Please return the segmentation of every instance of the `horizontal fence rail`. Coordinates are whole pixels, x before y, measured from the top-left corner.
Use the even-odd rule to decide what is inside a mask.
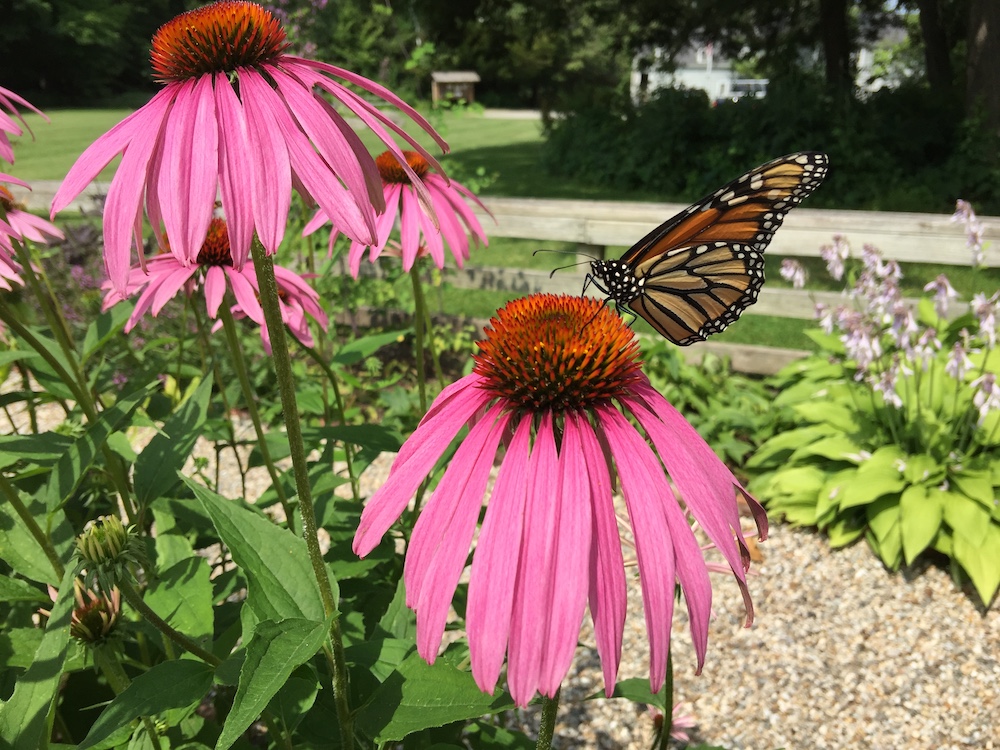
[[[865,242],[875,245],[886,258],[902,261],[967,266],[972,259],[962,224],[952,221],[950,215],[799,208],[789,214],[767,249],[768,254],[793,257],[819,257],[821,247],[831,243],[835,234],[847,237],[856,256]],[[661,223],[685,208],[687,204],[487,197],[483,199],[491,215],[475,208],[488,236],[577,243],[585,252],[603,254],[607,247],[628,247]],[[584,282],[584,273],[571,271],[549,272],[529,269],[471,266],[463,270],[449,269],[446,279],[456,287],[471,289],[507,290],[523,294],[539,292],[579,294]],[[709,352],[729,357],[737,371],[768,375],[807,353],[796,350],[710,341],[681,349],[687,357],[697,359]],[[757,302],[744,313],[812,320],[816,304],[838,305],[846,301],[842,294],[765,286]],[[15,197],[33,210],[48,210],[59,182],[35,182],[33,193],[11,186]],[[986,239],[985,266],[1000,267],[1000,217],[979,217]],[[109,184],[95,182],[67,208],[90,213],[101,206]]]

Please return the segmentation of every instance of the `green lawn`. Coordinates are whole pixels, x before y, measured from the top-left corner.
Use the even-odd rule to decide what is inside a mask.
[[[441,159],[460,179],[467,180],[481,168],[492,179],[483,194],[547,198],[580,198],[628,200],[665,199],[665,197],[607,191],[595,186],[581,186],[573,181],[548,175],[541,166],[542,134],[539,120],[490,119],[475,111],[452,111],[429,114],[432,123],[451,145],[451,152]],[[26,136],[15,140],[17,162],[9,171],[26,181],[60,180],[81,152],[95,139],[127,115],[130,109],[106,110],[49,110],[50,124],[31,114],[27,119],[36,139]],[[476,252],[473,261],[478,265],[551,269],[577,260],[548,254],[532,255],[539,248],[574,250],[573,244],[494,238],[487,249]],[[749,315],[719,337],[730,341],[807,348],[811,344],[801,333],[809,322]],[[1000,286],[1000,270],[974,272],[966,267],[941,267],[924,264],[905,265],[904,293],[919,296],[923,285],[942,272],[947,273],[953,284],[966,298],[976,291],[991,293]],[[515,293],[446,289],[443,293],[444,307],[453,313],[486,318]],[[810,272],[810,289],[840,289],[828,276],[819,259],[802,259]],[[787,285],[778,275],[780,258],[769,256],[767,267],[768,284]],[[382,147],[374,136],[363,132],[362,139],[374,151]],[[419,140],[436,154],[440,153],[431,139],[422,133]],[[101,179],[110,179],[116,162],[103,171]],[[607,257],[617,257],[625,248],[610,248]]]

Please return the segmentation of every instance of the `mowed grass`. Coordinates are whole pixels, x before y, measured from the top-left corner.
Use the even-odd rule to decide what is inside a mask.
[[[450,111],[426,113],[432,124],[450,144],[451,151],[444,156],[431,138],[411,125],[406,129],[461,178],[481,170],[492,179],[482,194],[524,197],[616,200],[665,200],[669,197],[615,192],[548,174],[542,163],[543,136],[541,122],[536,119],[493,119],[475,111]],[[36,115],[25,116],[35,138],[27,134],[14,140],[17,162],[9,171],[26,181],[61,180],[83,149],[133,111],[126,109],[92,110],[48,110],[49,124]],[[493,238],[488,248],[477,251],[471,261],[476,265],[550,269],[577,261],[572,243]],[[811,348],[811,341],[801,332],[812,324],[808,321],[748,315],[716,339],[740,343],[752,343],[795,348]],[[904,294],[919,297],[923,286],[943,271],[966,300],[975,292],[993,293],[1000,285],[1000,270],[975,271],[964,266],[945,267],[927,264],[905,264]],[[490,317],[501,304],[520,295],[515,292],[490,292],[479,290],[445,289],[441,298],[450,313],[475,317]],[[842,286],[828,277],[820,259],[800,259],[810,272],[809,288],[838,291]],[[789,286],[779,277],[780,257],[768,257],[767,269],[768,285]],[[361,132],[363,142],[377,154],[385,147],[367,130]],[[111,180],[117,159],[100,174],[99,180]],[[564,258],[551,253],[533,254],[540,248],[570,253]],[[617,257],[625,248],[608,248],[607,257]],[[848,236],[859,248],[865,237],[854,237]],[[645,323],[638,321],[636,327],[642,331]]]

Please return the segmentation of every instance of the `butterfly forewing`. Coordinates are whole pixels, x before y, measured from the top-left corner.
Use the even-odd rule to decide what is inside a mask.
[[[680,345],[691,344],[725,328],[756,300],[764,279],[763,251],[789,211],[817,188],[828,172],[828,158],[822,153],[797,153],[769,162],[729,183],[656,228],[623,255],[617,266],[627,267],[621,274],[632,278],[616,279],[612,285],[596,265],[592,272],[597,279],[606,283],[613,299],[620,306],[628,306],[666,338]]]

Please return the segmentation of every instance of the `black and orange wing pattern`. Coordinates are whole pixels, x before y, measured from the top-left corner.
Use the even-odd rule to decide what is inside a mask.
[[[755,302],[764,280],[763,252],[782,223],[785,215],[818,187],[829,171],[828,156],[817,152],[803,152],[781,157],[754,169],[702,199],[649,233],[616,261],[595,261],[589,277],[620,307],[627,307],[650,323],[662,336],[679,345],[689,345],[727,328],[750,305]]]

